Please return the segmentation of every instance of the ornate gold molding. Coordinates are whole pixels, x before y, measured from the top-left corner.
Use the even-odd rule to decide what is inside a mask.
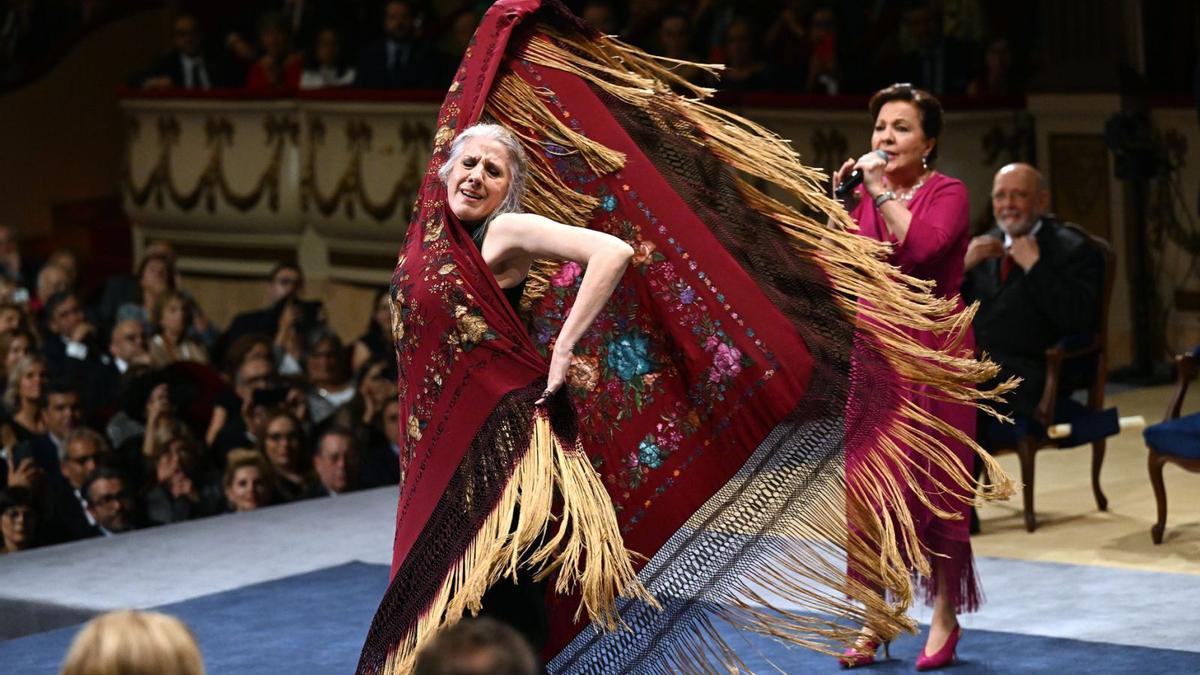
[[[372,201],[365,191],[363,176],[363,157],[371,148],[374,132],[370,123],[360,118],[351,118],[345,122],[346,141],[350,159],[330,195],[322,195],[316,182],[316,163],[317,147],[324,144],[327,131],[325,123],[320,116],[310,113],[307,118],[308,151],[303,164],[300,189],[301,211],[307,213],[312,206],[325,217],[333,215],[341,207],[347,217],[353,219],[359,209],[381,224],[392,217],[402,202],[411,203],[415,198],[423,176],[426,155],[423,151],[432,144],[433,133],[429,125],[421,122],[403,121],[398,128],[398,137],[402,148],[420,148],[423,152],[410,152],[400,176],[385,199],[381,201]]]
[[[278,212],[282,161],[287,144],[297,145],[298,125],[292,116],[287,114],[267,115],[263,120],[266,142],[272,149],[268,165],[249,192],[239,193],[232,188],[224,170],[224,151],[234,143],[234,125],[225,115],[209,115],[205,121],[205,137],[209,152],[205,167],[192,189],[184,190],[179,187],[172,171],[172,154],[179,141],[181,124],[175,115],[165,114],[157,118],[159,150],[156,165],[143,185],[137,186],[132,177],[132,142],[140,135],[141,123],[135,116],[129,116],[127,125],[130,138],[127,148],[122,177],[122,187],[137,206],[144,207],[152,197],[159,210],[165,207],[167,198],[177,208],[185,212],[193,210],[202,201],[209,212],[215,211],[218,199],[242,212],[256,208],[265,196],[267,208],[273,212]]]

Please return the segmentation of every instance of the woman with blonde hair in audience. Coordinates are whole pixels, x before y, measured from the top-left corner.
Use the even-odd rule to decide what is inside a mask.
[[[90,621],[74,639],[64,662],[60,675],[205,675],[204,663],[194,636],[186,626],[176,618],[156,612],[121,610],[107,613]]]
[[[259,449],[271,466],[275,492],[282,501],[292,501],[307,493],[315,480],[311,466],[311,455],[308,451],[301,422],[290,411],[279,409],[268,413],[264,424],[255,432]]]
[[[210,357],[203,345],[187,336],[193,321],[193,305],[183,294],[176,290],[169,290],[159,296],[151,310],[150,316],[154,334],[149,346],[152,363],[156,366],[162,367],[178,361],[192,361],[207,364]]]
[[[7,385],[3,398],[3,402],[12,422],[18,441],[45,433],[46,429],[42,413],[47,381],[47,369],[45,359],[38,354],[25,356],[9,370]]]
[[[274,495],[270,480],[271,468],[259,450],[240,448],[230,451],[227,457],[223,481],[224,491],[229,512],[238,512],[254,510],[274,503]]]
[[[0,397],[7,388],[8,375],[18,362],[29,355],[38,353],[37,337],[31,331],[19,329],[13,332],[0,333]]]

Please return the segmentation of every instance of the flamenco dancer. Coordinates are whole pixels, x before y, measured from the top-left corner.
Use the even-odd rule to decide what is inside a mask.
[[[912,494],[932,467],[946,493],[961,501],[1008,496],[1012,485],[983,453],[990,482],[976,484],[962,461],[931,428],[975,447],[908,399],[914,388],[935,387],[940,398],[966,403],[1002,392],[974,390],[996,367],[925,345],[906,331],[919,328],[957,344],[971,315],[884,262],[886,246],[846,230],[852,224],[841,205],[822,193],[820,172],[803,167],[786,142],[752,123],[701,102],[708,93],[671,74],[675,63],[652,57],[584,26],[555,0],[501,0],[484,16],[440,111],[433,152],[391,286],[403,426],[401,487],[391,583],[364,642],[359,673],[408,673],[417,652],[437,631],[471,613],[540,610],[524,631],[539,641],[549,672],[640,673],[724,669],[741,663],[713,626],[713,618],[831,653],[856,644],[862,630],[881,642],[917,627],[905,613],[913,598],[912,570],[929,577],[930,561],[916,534],[926,508],[942,519],[956,515]],[[790,194],[803,210],[775,200],[760,188],[766,183]],[[772,607],[767,591],[796,609]]]

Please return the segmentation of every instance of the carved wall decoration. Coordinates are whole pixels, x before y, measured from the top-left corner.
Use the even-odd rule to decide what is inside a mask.
[[[1059,217],[1079,224],[1090,232],[1112,242],[1110,190],[1109,152],[1102,136],[1082,134],[1054,134],[1050,140],[1051,164],[1054,168],[1051,181],[1052,209]]]
[[[1035,136],[1030,116],[1022,113],[1014,113],[1012,124],[996,124],[983,134],[980,140],[983,153],[982,164],[989,166],[994,166],[1016,162],[1035,164],[1034,158]]]
[[[267,166],[249,190],[240,192],[232,187],[226,175],[224,157],[226,150],[234,144],[234,124],[224,115],[206,116],[204,127],[208,156],[204,168],[194,186],[189,190],[179,186],[172,170],[173,149],[179,144],[181,131],[179,118],[173,114],[162,114],[157,117],[158,140],[158,160],[142,186],[136,185],[132,175],[132,157],[127,151],[121,184],[135,205],[144,207],[152,197],[156,208],[164,209],[168,199],[175,208],[185,212],[193,211],[202,199],[207,212],[215,212],[218,201],[243,212],[255,209],[265,198],[267,209],[278,213],[282,163],[285,150],[297,144],[298,128],[293,116],[286,114],[267,114],[262,122],[269,151]],[[128,124],[131,142],[140,135],[140,124],[135,118]]]
[[[325,144],[327,133],[326,124],[321,116],[311,113],[307,117],[307,153],[303,164],[300,190],[301,210],[307,213],[313,208],[326,217],[333,216],[340,208],[346,217],[353,220],[359,208],[378,223],[384,223],[393,217],[399,207],[409,205],[414,201],[421,182],[434,132],[428,124],[405,120],[398,125],[397,136],[405,161],[397,179],[384,199],[376,201],[368,195],[364,183],[364,158],[372,148],[374,127],[363,118],[350,118],[344,124],[349,161],[330,194],[322,194],[317,181],[318,148]]]
[[[848,150],[848,140],[842,130],[837,128],[818,128],[810,135],[810,144],[814,151],[814,156],[808,161],[822,168],[827,172],[831,173],[841,166],[845,159],[849,157]]]

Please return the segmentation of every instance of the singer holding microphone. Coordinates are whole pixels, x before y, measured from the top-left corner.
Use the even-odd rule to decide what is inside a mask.
[[[868,106],[874,121],[870,153],[847,160],[833,176],[834,192],[860,227],[861,234],[893,245],[890,261],[908,275],[935,283],[935,294],[956,298],[962,281],[964,256],[969,240],[969,202],[964,183],[934,170],[943,118],[940,102],[927,92],[905,84],[894,84],[873,94]],[[933,578],[920,580],[926,600],[934,610],[927,642],[916,664],[918,671],[940,668],[953,662],[961,631],[956,614],[976,610],[981,600],[969,537],[969,507],[939,486],[953,484],[941,478],[936,467],[917,467],[912,473],[924,496],[937,508],[964,516],[959,521],[938,518],[915,490],[907,498]],[[968,406],[940,400],[937,391],[926,388],[909,392],[909,400],[974,439],[976,411]],[[858,643],[839,659],[845,668],[873,663],[880,640],[866,628]],[[954,450],[968,472],[974,464],[973,449],[932,429],[924,429]],[[945,347],[943,336],[913,328],[903,328],[923,343],[937,349]],[[974,353],[974,336],[968,329],[959,347],[967,356]],[[870,396],[868,391],[850,395]],[[848,461],[855,460],[848,448]],[[964,310],[959,298],[958,311]]]

